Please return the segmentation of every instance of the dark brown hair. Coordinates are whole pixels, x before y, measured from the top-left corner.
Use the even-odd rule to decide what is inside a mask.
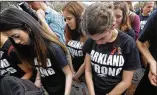
[[[50,47],[49,47],[51,43],[54,43],[61,47],[65,53],[66,55],[67,53],[67,49],[63,44],[59,42],[57,38],[49,32],[43,29],[42,27],[32,16],[25,12],[19,9],[15,8],[10,8],[5,10],[1,13],[0,14],[0,27],[1,25],[0,32],[10,31],[8,30],[17,29],[23,30],[29,35],[31,42],[31,44],[27,46],[28,45],[23,46],[23,45],[16,44],[13,39],[10,38],[10,39],[14,46],[17,51],[17,53],[19,57],[22,61],[22,62],[27,63],[33,65],[34,65],[34,58],[36,55],[39,64],[37,65],[46,66],[47,61],[47,57],[49,57],[49,53],[48,51]]]

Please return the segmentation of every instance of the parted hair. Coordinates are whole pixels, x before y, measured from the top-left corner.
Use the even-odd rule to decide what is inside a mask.
[[[114,4],[114,9],[120,9],[121,10],[123,14],[122,13],[123,16],[121,24],[118,26],[120,26],[120,30],[125,32],[129,30],[130,28],[131,30],[131,26],[129,20],[129,16],[127,8],[128,10],[128,6],[126,2],[116,2],[116,1],[112,4]]]
[[[86,32],[85,33],[90,35],[99,34],[103,33],[106,29],[111,28],[112,25],[114,21],[114,17],[112,16],[114,16],[113,11],[113,4],[110,2],[101,2],[99,3],[94,3],[88,6],[85,11],[82,17],[81,23],[82,29],[82,31]]]
[[[76,27],[75,31],[76,29],[75,33],[78,34],[80,35],[77,35],[81,37],[80,41],[83,42],[84,42],[86,38],[84,34],[82,32],[80,28],[80,23],[82,15],[85,9],[85,7],[83,3],[74,1],[71,1],[66,4],[65,5],[62,9],[63,12],[66,11],[73,15],[75,17],[76,21]],[[71,34],[72,30],[68,27],[70,26],[66,25],[64,32],[65,33],[66,43],[70,40],[72,39],[72,32]],[[76,33],[77,32],[79,33]]]

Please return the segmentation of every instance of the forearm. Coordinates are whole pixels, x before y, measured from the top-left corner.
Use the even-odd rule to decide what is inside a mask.
[[[110,95],[121,95],[131,84],[131,82],[129,83],[122,81],[112,90],[112,91],[107,94]]]
[[[88,89],[89,93],[89,95],[95,95],[94,87],[93,83],[92,76],[91,72],[85,72],[85,77]]]
[[[72,82],[72,73],[67,75],[66,76],[66,80],[65,87],[65,91],[64,95],[70,95],[71,88]]]
[[[83,63],[80,67],[76,74],[74,75],[77,76],[78,79],[85,71],[85,63]]]
[[[156,63],[155,59],[153,57],[149,51],[147,46],[143,43],[141,43],[141,42],[137,40],[137,45],[139,49],[142,54],[146,59],[149,64]]]
[[[56,35],[51,29],[48,25],[45,20],[41,20],[42,27],[47,31],[51,33],[53,35],[58,38]]]

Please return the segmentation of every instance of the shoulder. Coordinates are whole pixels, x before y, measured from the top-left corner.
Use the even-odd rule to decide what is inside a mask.
[[[48,48],[52,50],[58,51],[62,51],[64,50],[60,47],[62,46],[57,45],[59,44],[53,43],[52,42],[50,43]]]
[[[130,36],[123,32],[119,32],[118,36],[119,40],[119,43],[120,41],[123,47],[124,45],[124,47],[128,44],[132,45],[136,43],[135,42],[134,39]]]
[[[157,10],[156,10],[149,16],[149,20],[150,19],[155,22],[157,22],[156,18],[157,20]]]

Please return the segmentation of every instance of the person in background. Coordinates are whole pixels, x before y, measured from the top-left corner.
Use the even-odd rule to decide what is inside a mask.
[[[36,68],[38,70],[38,74],[36,78],[35,85],[39,87],[41,82],[43,86],[50,95],[69,95],[70,93],[72,81],[72,73],[66,57],[67,53],[67,48],[59,41],[49,32],[45,30],[44,29],[32,16],[25,12],[19,9],[13,8],[9,8],[0,13],[0,23],[1,29],[0,27],[0,32],[3,32],[3,34],[9,37],[15,48],[21,61],[31,65],[31,66]]]
[[[83,30],[89,37],[85,43],[83,47],[83,49],[86,53],[85,62],[85,76],[89,93],[89,95],[125,95],[125,92],[129,86],[130,86],[134,71],[140,67],[139,54],[137,49],[136,46],[135,40],[131,37],[125,33],[123,32],[118,31],[115,27],[116,23],[116,19],[114,15],[114,11],[113,6],[111,3],[103,2],[105,3],[99,2],[101,3],[94,3],[88,6],[83,15],[83,17],[81,21],[81,25]]]
[[[61,14],[58,12],[52,9],[51,7],[47,6],[46,2],[42,1],[27,1],[27,2],[30,6],[30,7],[36,11],[37,11],[37,13],[41,20],[44,22],[44,18],[51,29],[56,35],[62,43],[66,43],[65,42],[64,30],[65,24],[62,14]]]
[[[71,1],[64,5],[64,7],[62,9],[63,14],[66,24],[65,31],[66,45],[68,48],[72,58],[72,62],[74,69],[73,80],[74,80],[72,85],[73,85],[71,92],[71,95],[84,95],[88,94],[85,83],[84,70],[85,72],[85,65],[84,60],[85,56],[85,52],[83,52],[82,47],[86,39],[86,35],[82,32],[80,24],[81,18],[84,11],[84,4],[80,2],[72,1]],[[78,90],[74,87],[76,86],[79,87]]]
[[[131,1],[126,1],[127,5],[127,11],[129,15],[129,21],[131,26],[135,33],[135,35],[136,37],[135,39],[136,41],[139,35],[140,29],[140,20],[139,16],[135,13],[133,8],[132,3]]]
[[[143,32],[141,32],[144,27],[144,26],[146,23],[148,18],[152,12],[154,7],[154,2],[147,1],[143,1],[141,10],[141,14],[139,14],[140,20],[140,34]]]
[[[135,40],[135,33],[131,26],[129,22],[129,18],[127,10],[127,4],[124,2],[115,2],[113,3],[114,5],[114,11],[116,19],[116,28],[120,30],[121,31],[126,33],[130,36]]]
[[[157,22],[157,11],[154,11],[148,19],[147,22],[142,31],[142,33],[139,37],[137,41],[137,45],[141,53],[146,59],[148,63],[147,68],[145,73],[136,90],[134,95],[156,95],[157,83],[157,66],[156,68],[157,64],[157,36],[156,38],[157,34],[157,26],[156,28]],[[146,41],[149,41],[149,46],[148,48],[145,44]]]
[[[73,1],[72,1],[70,2],[69,2],[64,6],[62,10],[63,14],[63,15],[65,19],[66,24],[65,31],[66,44],[69,50],[72,57],[72,61],[75,72],[75,74],[73,78],[76,82],[77,81],[81,78],[80,77],[84,72],[84,65],[85,67],[84,60],[85,54],[82,50],[82,46],[84,43],[86,39],[86,37],[82,32],[80,26],[81,17],[84,11],[84,7],[82,3]]]

